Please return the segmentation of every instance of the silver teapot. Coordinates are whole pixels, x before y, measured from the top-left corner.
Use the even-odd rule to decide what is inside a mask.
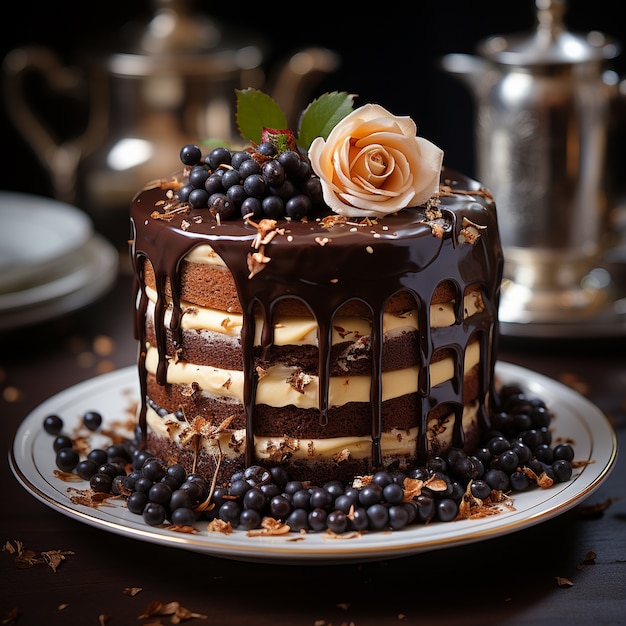
[[[64,65],[53,51],[47,48],[28,46],[13,50],[4,58],[5,103],[13,122],[50,175],[55,196],[61,200],[79,205],[93,215],[118,209],[126,211],[133,194],[147,181],[177,170],[180,166],[178,155],[182,144],[210,139],[237,141],[234,106],[236,88],[255,87],[268,92],[279,102],[291,122],[308,101],[308,93],[316,82],[338,67],[339,55],[325,48],[309,48],[298,51],[267,77],[264,69],[265,43],[254,35],[243,35],[240,30],[230,32],[222,25],[207,16],[192,14],[184,0],[157,0],[149,23],[133,28],[125,24],[119,31],[130,30],[132,44],[117,52],[91,50],[87,57],[90,62],[81,68]],[[87,101],[88,122],[70,137],[58,139],[59,133],[41,113],[40,103],[34,102],[28,89],[34,78],[45,82],[54,95]]]
[[[450,54],[441,59],[442,69],[460,79],[470,88],[476,103],[475,135],[478,178],[492,191],[498,205],[500,230],[505,254],[505,279],[502,292],[501,321],[521,324],[577,322],[594,316],[610,303],[611,297],[606,288],[610,280],[598,265],[605,245],[609,202],[606,156],[612,104],[619,95],[614,73],[607,70],[606,63],[618,55],[621,47],[598,31],[580,35],[568,32],[562,20],[567,6],[564,0],[536,0],[537,28],[532,33],[490,37],[478,44],[478,55]]]

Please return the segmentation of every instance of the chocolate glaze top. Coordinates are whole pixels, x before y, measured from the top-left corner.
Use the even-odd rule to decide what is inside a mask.
[[[174,307],[170,330],[180,343],[180,263],[194,246],[208,243],[223,260],[233,275],[243,312],[242,341],[244,374],[244,401],[247,418],[247,441],[252,441],[257,376],[254,362],[255,304],[263,312],[262,348],[271,351],[273,306],[284,297],[301,299],[310,309],[318,324],[320,423],[328,421],[327,393],[333,316],[342,305],[353,299],[364,303],[371,312],[372,385],[370,395],[372,415],[372,463],[380,466],[381,404],[382,319],[386,301],[398,291],[407,291],[415,298],[420,332],[419,345],[422,366],[418,386],[421,399],[420,432],[417,455],[424,460],[427,452],[426,427],[428,411],[445,402],[459,419],[463,408],[464,349],[477,337],[481,348],[479,418],[488,425],[487,396],[496,397],[492,386],[497,338],[497,316],[503,260],[495,206],[490,194],[477,182],[444,167],[439,198],[432,207],[441,213],[436,219],[426,207],[406,208],[396,214],[365,222],[354,220],[325,227],[322,218],[332,213],[309,217],[307,221],[278,221],[279,232],[263,249],[269,259],[261,271],[251,276],[248,261],[258,230],[241,219],[218,223],[207,209],[193,210],[182,204],[172,213],[171,191],[179,179],[158,181],[142,189],[131,202],[131,251],[136,287],[135,337],[140,341],[139,375],[142,388],[141,429],[146,430],[145,312],[148,304],[142,270],[145,258],[154,266],[158,296],[155,319],[159,365],[156,378],[161,385],[166,381],[165,283],[169,279]],[[430,300],[440,282],[451,281],[456,291],[455,326],[430,330]],[[435,388],[430,386],[428,365],[435,351],[450,348],[456,356],[454,379]],[[469,285],[479,285],[486,309],[464,321],[463,317],[463,294]],[[479,238],[473,243],[465,242],[462,231],[468,222],[478,226]],[[455,420],[453,443],[462,447],[463,437],[460,419]],[[248,465],[253,463],[253,445],[246,445]],[[167,220],[163,217],[165,203],[169,203]]]

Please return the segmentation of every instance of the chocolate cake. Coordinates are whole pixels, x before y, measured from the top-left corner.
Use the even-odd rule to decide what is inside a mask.
[[[136,283],[135,332],[140,345],[138,364],[142,403],[138,420],[149,451],[224,485],[233,473],[253,464],[285,467],[293,479],[320,482],[369,474],[380,468],[401,469],[420,464],[451,446],[470,450],[489,426],[490,404],[494,397],[494,371],[502,258],[494,199],[481,184],[447,168],[436,168],[436,179],[425,186],[425,193],[396,194],[403,204],[383,213],[348,197],[325,173],[323,150],[333,142],[328,133],[306,151],[291,149],[309,169],[298,185],[323,192],[323,198],[311,193],[303,212],[246,212],[247,205],[224,192],[201,203],[189,195],[193,168],[203,167],[209,174],[236,169],[229,162],[185,157],[195,146],[186,146],[180,154],[186,167],[175,175],[150,183],[135,196],[131,208],[131,251]],[[279,148],[273,154],[266,135],[245,152],[261,165],[278,160]],[[413,160],[404,162],[391,151],[383,154],[382,167],[389,167],[390,153],[406,178],[418,171]],[[349,210],[336,206],[338,197]]]

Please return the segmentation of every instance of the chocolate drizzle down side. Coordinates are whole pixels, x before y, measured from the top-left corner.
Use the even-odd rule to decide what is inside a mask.
[[[420,406],[417,460],[427,459],[427,414],[443,403],[455,413],[453,445],[462,447],[464,437],[462,428],[464,356],[468,345],[477,338],[480,348],[479,385],[479,421],[484,428],[489,424],[488,403],[495,401],[494,371],[497,342],[497,314],[503,261],[493,198],[475,181],[445,168],[442,174],[442,190],[436,208],[437,234],[433,228],[433,213],[424,207],[410,208],[359,228],[342,221],[327,229],[320,219],[309,218],[308,222],[280,222],[284,232],[272,238],[263,249],[268,259],[261,271],[251,274],[247,259],[259,230],[242,220],[218,222],[204,210],[171,211],[164,220],[162,208],[168,197],[162,185],[145,189],[134,198],[131,208],[132,245],[131,251],[135,274],[135,335],[139,343],[139,372],[142,401],[139,423],[144,435],[146,430],[146,342],[145,317],[148,303],[143,272],[144,260],[149,260],[155,270],[158,298],[154,317],[159,359],[157,382],[164,385],[167,373],[165,313],[167,308],[165,289],[169,280],[173,310],[169,329],[178,346],[182,342],[180,261],[198,244],[209,244],[226,264],[234,279],[243,311],[242,341],[247,442],[254,441],[255,394],[258,377],[254,356],[255,312],[261,310],[262,351],[271,351],[273,343],[273,317],[276,304],[283,298],[295,298],[305,303],[317,321],[319,357],[319,400],[320,424],[328,424],[328,395],[333,318],[342,305],[352,300],[360,301],[371,311],[371,429],[373,466],[381,466],[383,313],[387,300],[397,292],[406,291],[414,297],[418,314],[420,366],[418,385]],[[444,278],[455,287],[455,325],[430,330],[430,304],[433,293]],[[454,354],[455,372],[451,380],[431,387],[429,367],[434,354],[446,348]],[[485,309],[464,320],[463,294],[469,286],[479,286]],[[480,235],[469,243],[460,233],[469,224],[478,226]],[[254,445],[246,445],[247,465],[254,464]],[[160,206],[161,219],[151,217]]]

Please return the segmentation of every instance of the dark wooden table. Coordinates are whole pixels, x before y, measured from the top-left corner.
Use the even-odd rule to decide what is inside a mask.
[[[0,553],[0,623],[7,624],[16,611],[19,626],[171,623],[169,617],[138,619],[152,602],[175,602],[207,618],[194,618],[185,623],[313,626],[404,624],[482,625],[487,624],[626,624],[626,458],[621,454],[611,475],[583,506],[611,503],[600,515],[589,517],[580,505],[553,519],[521,531],[466,546],[371,563],[324,566],[273,565],[232,561],[138,541],[75,521],[41,503],[18,484],[7,465],[7,454],[20,421],[49,396],[100,373],[135,363],[136,348],[131,329],[131,278],[124,264],[114,289],[87,309],[36,327],[0,334],[0,352],[1,472],[0,538],[5,549]],[[515,363],[577,387],[609,417],[623,446],[626,442],[626,339],[621,337],[607,340],[577,341],[503,341],[500,360]],[[45,564],[20,569],[7,545],[15,546],[17,541],[37,554],[51,550],[72,551],[55,571]],[[126,588],[141,588],[135,596],[124,594]],[[570,580],[571,586],[559,586],[558,577]]]

